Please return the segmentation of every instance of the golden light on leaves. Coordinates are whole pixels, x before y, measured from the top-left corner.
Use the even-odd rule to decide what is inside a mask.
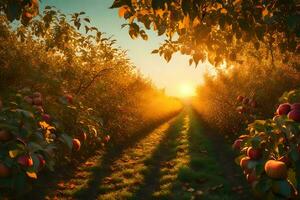
[[[125,13],[127,12],[129,8],[126,6],[122,6],[124,7],[119,8],[119,13],[118,11],[119,17],[124,17]]]
[[[27,171],[26,173],[28,177],[35,179],[37,179],[37,174],[34,172]]]
[[[221,11],[222,14],[227,14],[227,10],[224,8],[222,8]]]
[[[267,9],[264,9],[262,13],[263,17],[267,16],[269,12],[268,11]]]

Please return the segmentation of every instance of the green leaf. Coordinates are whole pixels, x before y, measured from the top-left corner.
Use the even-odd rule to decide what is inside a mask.
[[[21,115],[27,118],[34,118],[33,112],[32,114],[31,112],[21,109],[16,109],[16,112],[21,113]]]
[[[44,150],[43,149],[43,147],[39,144],[34,142],[30,142],[29,144],[28,142],[28,147],[30,151],[31,152],[35,152]]]
[[[151,4],[153,9],[155,10],[159,9],[163,9],[165,6],[165,4],[166,0],[152,0],[152,4]]]
[[[187,15],[189,13],[191,4],[192,4],[190,0],[182,0],[181,5],[182,10],[185,15]]]
[[[37,172],[39,168],[40,164],[40,161],[37,155],[38,154],[32,154],[31,157],[33,161],[33,168],[35,172]]]
[[[261,178],[263,179],[260,179],[258,183],[254,185],[253,189],[258,193],[261,194],[265,194],[271,189],[272,185],[272,180],[265,178]]]
[[[27,178],[24,172],[21,172],[14,175],[13,179],[12,183],[13,181],[13,186],[18,195],[24,194],[27,189],[28,191],[28,188],[30,184],[27,183]]]
[[[289,155],[294,162],[298,161],[299,159],[299,154],[297,150],[298,149],[293,148],[290,152]]]
[[[290,184],[285,180],[282,180],[278,181],[274,181],[273,186],[272,185],[273,189],[275,186],[276,194],[277,194],[281,195],[287,198],[290,198],[291,197],[291,193],[292,193]]]
[[[118,8],[126,5],[127,6],[132,7],[132,5],[131,0],[115,0],[110,8],[112,9],[113,8]]]
[[[68,149],[72,149],[73,145],[73,140],[70,136],[66,134],[62,134],[59,138],[60,140],[66,144],[68,144],[66,145],[70,148]]]
[[[0,188],[11,188],[12,184],[13,183],[11,178],[1,178],[0,181]]]
[[[260,137],[255,137],[251,139],[251,143],[254,148],[259,148],[260,147],[261,139]]]

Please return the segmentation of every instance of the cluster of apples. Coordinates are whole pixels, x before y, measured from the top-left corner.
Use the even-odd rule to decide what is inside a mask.
[[[23,168],[25,169],[30,168],[34,166],[34,162],[32,158],[29,154],[23,154],[14,158],[17,163]],[[12,173],[12,168],[6,165],[0,161],[0,178],[4,178],[9,177]],[[4,143],[10,141],[14,138],[12,134],[8,131],[4,130],[0,130],[0,143]],[[42,170],[46,164],[46,160],[45,160],[43,155],[39,153],[35,153],[36,158],[37,156],[38,162],[39,163],[36,163],[38,171]],[[26,143],[22,140],[18,138],[16,138],[16,141],[24,145],[26,145]]]
[[[23,168],[25,169],[30,168],[34,166],[34,162],[31,156],[27,154],[25,154],[20,156],[19,155],[16,159],[16,162]],[[6,178],[12,175],[12,171],[13,171],[11,167],[9,167],[0,161],[0,178]],[[36,156],[38,159],[38,171],[42,170],[46,164],[46,160],[43,158],[45,157],[40,154],[36,154]]]
[[[249,136],[242,136],[234,142],[233,147],[235,149],[244,151],[246,155],[242,157],[239,164],[243,171],[249,184],[253,186],[258,183],[259,179],[261,178],[262,174],[256,174],[256,168],[259,163],[263,162],[263,149],[259,148],[249,147],[241,148],[244,141]],[[264,172],[269,178],[273,180],[271,189],[274,194],[280,194],[281,192],[280,184],[284,184],[288,185],[291,189],[291,191],[295,191],[293,187],[287,180],[288,174],[288,166],[289,161],[285,155],[276,160],[272,159],[267,160],[264,164]]]
[[[240,165],[243,170],[246,177],[247,181],[251,184],[258,179],[255,169],[257,161],[261,159],[262,157],[262,149],[250,147],[246,149],[242,149],[246,152],[246,156],[241,159],[240,161]],[[242,145],[243,141],[249,137],[245,135],[243,136],[242,136],[234,142],[233,147],[236,150],[241,150]]]
[[[15,138],[13,134],[9,131],[8,130],[0,129],[0,144],[3,144],[10,141],[14,139],[16,139],[16,141],[20,141],[23,145],[26,145],[21,139],[17,138]],[[25,154],[25,155],[18,156],[16,159],[16,162],[22,167],[31,167],[34,165],[33,160],[29,155]],[[12,173],[12,169],[0,161],[0,178],[4,178],[10,176]],[[39,93],[34,93],[33,98],[32,97],[30,103],[38,105],[41,105],[41,94]],[[45,166],[46,162],[44,158],[41,154],[36,154],[37,157],[39,161],[39,164],[38,169],[40,170]],[[0,99],[0,110],[2,109],[3,105],[2,101]],[[29,100],[29,98],[26,99]]]
[[[8,131],[4,130],[0,130],[0,144],[9,141],[13,138],[13,135]],[[4,164],[0,161],[0,177],[7,177],[11,175],[11,168],[10,168]],[[2,106],[2,101],[1,103],[1,108]]]
[[[287,154],[278,158],[270,157],[267,156],[268,152],[265,152],[265,144],[260,144],[259,148],[255,148],[252,146],[244,145],[248,143],[250,135],[242,135],[236,140],[233,145],[233,149],[240,151],[244,154],[240,160],[239,165],[243,170],[247,180],[252,186],[258,183],[262,176],[266,176],[272,180],[272,184],[271,189],[272,193],[276,195],[278,194],[282,194],[283,190],[281,186],[284,184],[289,187],[292,192],[292,195],[295,194],[295,190],[293,186],[288,179],[288,171],[292,164],[290,159]],[[294,122],[299,123],[300,121],[300,103],[288,104],[290,103],[284,103],[279,105],[276,111],[276,115],[273,120],[276,120],[276,118],[282,116],[286,116],[289,120],[293,120]],[[263,164],[263,173],[257,174],[256,171],[256,166]],[[300,157],[300,145],[298,145],[298,151]],[[266,137],[264,133],[260,133],[262,137]],[[285,140],[284,138],[281,139]]]
[[[290,103],[282,103],[284,104],[280,104],[277,109],[276,114],[280,116],[285,115],[287,115],[288,118],[296,122],[300,122],[300,103],[288,104]]]
[[[39,92],[34,92],[32,95],[24,96],[24,98],[23,98],[25,102],[33,106],[38,112],[42,113],[44,112],[43,105],[43,101],[42,94]]]
[[[43,100],[42,95],[40,92],[35,92],[32,95],[28,96],[24,96],[24,101],[33,106],[34,109],[41,114],[42,119],[48,123],[51,122],[51,116],[48,114],[44,112],[43,104]]]
[[[248,108],[256,108],[257,106],[257,102],[252,98],[250,98],[239,95],[236,99],[239,104],[241,104],[241,106],[237,107],[237,110],[239,114],[242,114],[247,112]]]

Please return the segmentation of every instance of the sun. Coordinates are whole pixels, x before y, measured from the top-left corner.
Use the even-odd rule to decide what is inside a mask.
[[[179,86],[179,97],[186,98],[196,96],[196,90],[195,86],[186,83]]]

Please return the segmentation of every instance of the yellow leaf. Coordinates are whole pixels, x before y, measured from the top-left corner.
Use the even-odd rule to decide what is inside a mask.
[[[157,29],[157,27],[156,23],[153,23],[153,30],[156,31]]]
[[[26,173],[28,177],[35,179],[37,179],[37,174],[35,172],[31,172],[27,171]]]
[[[190,19],[189,15],[188,15],[184,17],[183,21],[183,25],[185,28],[189,28],[190,23]]]
[[[12,159],[13,158],[17,157],[20,151],[18,150],[11,150],[9,151],[9,155]]]
[[[218,3],[216,3],[216,8],[217,10],[222,8],[223,7],[222,4]]]
[[[193,27],[195,27],[200,24],[200,21],[198,17],[196,17],[193,21]]]
[[[126,6],[122,6],[124,7],[120,7],[119,10],[119,17],[124,17],[125,13],[128,11],[128,7]]]
[[[221,13],[226,14],[227,14],[227,10],[224,8],[222,8],[221,11]]]
[[[138,12],[142,15],[145,15],[149,14],[148,10],[142,10]]]
[[[241,2],[241,0],[235,0],[233,3],[233,5],[235,5]]]
[[[40,121],[39,124],[42,129],[47,130],[55,130],[55,127],[51,126],[46,122],[44,121]]]
[[[262,13],[262,14],[264,18],[267,14],[268,16],[268,12],[269,13],[267,9],[264,9]]]
[[[135,16],[134,14],[133,17],[132,15],[129,19],[129,22],[130,24],[134,22]]]
[[[47,122],[43,121],[40,121],[39,124],[40,125],[42,129],[46,129],[50,126]]]
[[[157,16],[161,16],[159,17],[163,18],[164,11],[165,10],[159,9],[155,11]]]
[[[180,30],[184,28],[184,25],[182,21],[179,21],[178,26],[179,31]]]

